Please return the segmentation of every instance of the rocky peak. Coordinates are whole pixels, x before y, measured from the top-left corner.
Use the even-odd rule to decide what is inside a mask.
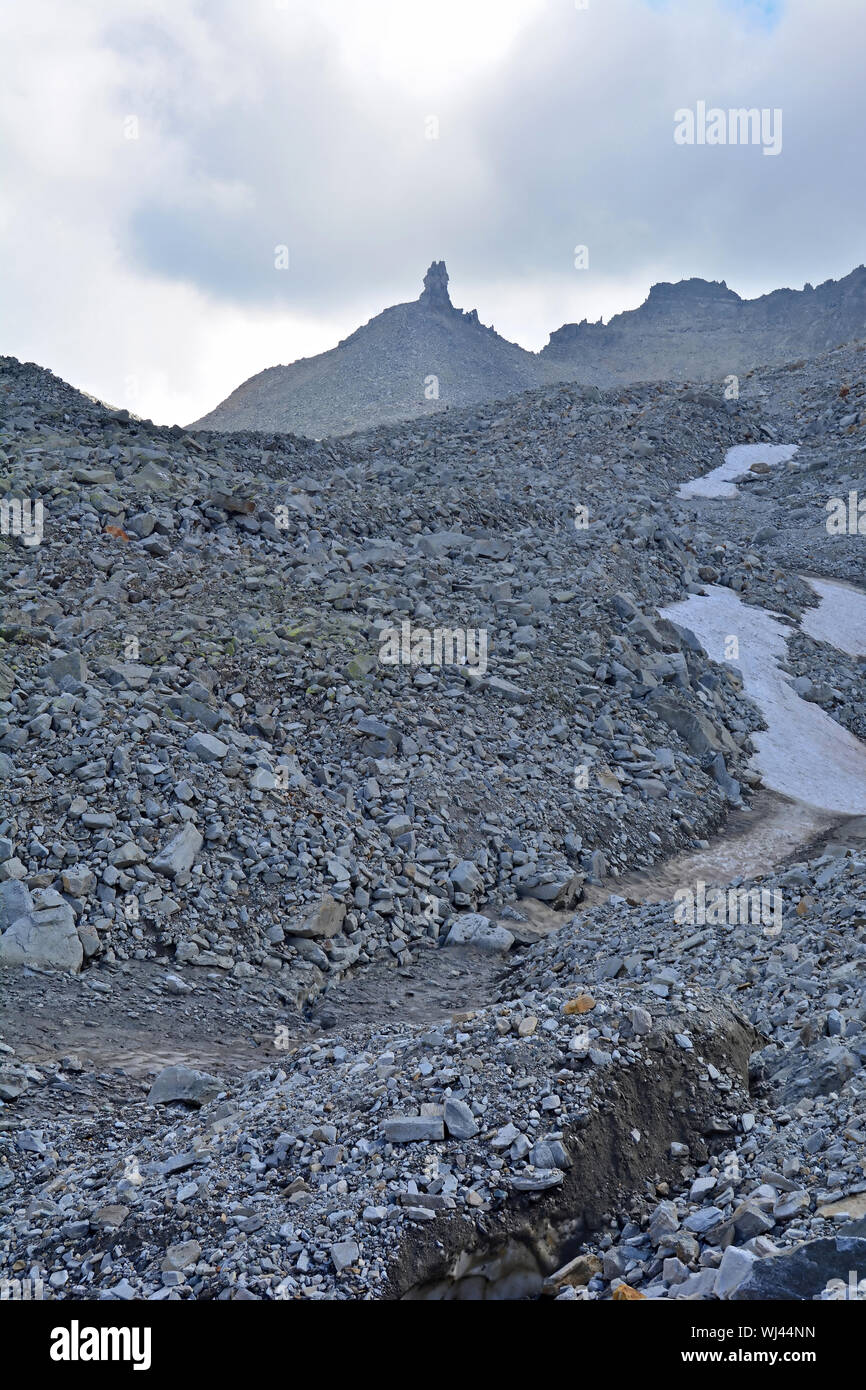
[[[419,298],[419,302],[431,308],[438,309],[452,310],[453,308],[448,291],[449,276],[444,261],[434,261],[430,266],[423,280],[424,288]]]
[[[739,299],[738,295],[727,286],[726,281],[708,281],[698,276],[676,282],[658,282],[650,287],[649,301],[676,301],[716,299],[721,300]]]
[[[709,281],[699,278],[690,278],[675,283],[662,282],[652,286],[647,299],[638,311],[645,319],[655,316],[674,318],[681,315],[691,317],[700,314],[725,313],[742,305],[743,300],[722,281]]]

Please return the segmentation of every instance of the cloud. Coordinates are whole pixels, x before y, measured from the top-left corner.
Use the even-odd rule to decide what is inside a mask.
[[[2,351],[42,362],[83,388],[160,420],[196,418],[255,370],[323,350],[387,304],[415,296],[431,259],[447,258],[453,298],[525,345],[537,348],[562,321],[610,314],[640,302],[653,280],[694,275],[723,279],[745,295],[843,274],[863,260],[864,186],[858,172],[866,99],[859,69],[866,19],[859,0],[736,3],[732,0],[589,0],[588,9],[560,0],[251,0],[242,7],[227,0],[33,1],[0,19],[5,78],[0,97],[0,249],[5,269]],[[680,147],[673,142],[674,111],[697,103],[782,108],[785,140],[776,160],[751,147]],[[573,267],[577,244],[589,246],[589,270]],[[276,269],[280,247],[288,247],[288,269]]]

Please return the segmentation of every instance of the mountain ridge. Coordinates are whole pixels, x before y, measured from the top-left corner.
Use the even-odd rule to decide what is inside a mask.
[[[866,335],[866,268],[861,265],[838,281],[830,279],[815,288],[808,281],[801,291],[782,287],[752,299],[743,299],[723,281],[706,281],[699,278],[654,284],[642,305],[614,316],[606,324],[570,323],[553,332],[540,357],[560,362],[582,380],[581,373],[599,369],[598,354],[609,354],[604,364],[611,375],[603,384],[643,379],[649,369],[657,379],[685,380],[699,374],[705,380],[818,353]],[[696,342],[685,342],[683,335],[693,331],[700,335]],[[670,342],[669,333],[679,334],[679,341]]]
[[[641,381],[720,381],[764,365],[773,365],[822,352],[841,343],[866,338],[866,267],[861,265],[844,278],[797,290],[778,289],[752,299],[743,299],[724,282],[694,278],[654,284],[640,307],[613,316],[608,323],[563,323],[540,352],[530,352],[481,322],[476,309],[462,311],[451,303],[445,261],[434,261],[427,271],[419,299],[387,307],[326,352],[268,368],[241,383],[229,396],[188,428],[231,431],[269,428],[314,437],[343,434],[489,400],[503,399],[527,389],[565,381],[604,387]]]

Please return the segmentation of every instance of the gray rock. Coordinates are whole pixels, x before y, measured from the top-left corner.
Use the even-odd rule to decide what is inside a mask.
[[[0,1101],[7,1102],[18,1099],[27,1089],[29,1083],[25,1068],[12,1063],[0,1061]],[[2,1180],[0,1180],[0,1189],[3,1185]],[[0,1170],[0,1179],[2,1179],[2,1170]]]
[[[717,1272],[714,1268],[704,1268],[695,1273],[690,1273],[686,1279],[679,1283],[672,1286],[669,1294],[670,1298],[694,1300],[710,1298],[714,1294]]]
[[[790,1106],[803,1098],[824,1095],[840,1089],[860,1068],[860,1062],[853,1052],[837,1039],[822,1037],[811,1046],[783,1052],[768,1073],[772,1084],[778,1089],[780,1100]]]
[[[668,1243],[669,1238],[679,1229],[680,1224],[676,1204],[668,1199],[659,1203],[653,1212],[648,1227],[650,1239],[653,1246],[657,1246]]]
[[[351,1266],[356,1264],[360,1257],[360,1249],[358,1243],[352,1239],[332,1244],[330,1251],[331,1258],[335,1271],[339,1274]]]
[[[665,723],[679,734],[693,752],[700,756],[725,752],[737,753],[736,746],[727,731],[716,727],[707,716],[678,703],[670,697],[658,695],[651,698],[651,707]]]
[[[663,1282],[669,1286],[681,1283],[689,1277],[690,1270],[677,1256],[671,1256],[664,1259],[662,1274]]]
[[[644,1036],[652,1031],[653,1023],[652,1016],[649,1011],[643,1008],[637,1007],[630,1010],[628,1016],[634,1032],[636,1036]]]
[[[705,1234],[724,1220],[724,1213],[718,1208],[714,1206],[702,1208],[686,1217],[683,1223],[685,1229],[699,1235]]]
[[[715,1281],[714,1292],[718,1299],[730,1299],[736,1290],[750,1275],[756,1256],[750,1252],[734,1245],[730,1245],[724,1251]]]
[[[567,1170],[571,1165],[571,1160],[562,1142],[558,1140],[540,1140],[533,1145],[528,1155],[530,1163],[537,1169],[554,1169]]]
[[[512,1188],[519,1192],[536,1192],[549,1190],[562,1184],[564,1180],[564,1173],[557,1169],[552,1170],[539,1170],[535,1172],[527,1172],[512,1179]]]
[[[449,877],[456,890],[471,897],[479,891],[483,884],[481,875],[477,867],[471,860],[461,860],[450,873]]]
[[[211,763],[225,759],[228,752],[228,745],[209,733],[196,732],[186,743],[186,749],[201,761],[207,763]]]
[[[187,873],[192,868],[196,855],[204,843],[203,836],[192,822],[187,822],[150,861],[151,868],[169,878],[173,879],[180,874]]]
[[[147,1103],[154,1106],[177,1101],[181,1101],[198,1108],[210,1102],[224,1089],[224,1084],[214,1076],[194,1070],[182,1065],[174,1065],[166,1068],[160,1073],[152,1085],[147,1097]]]
[[[28,912],[13,922],[0,938],[0,966],[29,966],[75,973],[81,969],[84,952],[76,928],[74,913],[67,903]]]
[[[524,883],[518,880],[517,885],[518,897],[528,897],[550,904],[555,910],[568,910],[575,906],[583,894],[583,876],[566,870],[546,882]]]
[[[734,1209],[732,1216],[737,1236],[740,1240],[748,1240],[772,1229],[775,1224],[773,1218],[766,1213],[755,1200],[746,1199]]]
[[[96,883],[96,877],[87,865],[78,864],[63,872],[61,876],[63,887],[65,892],[76,898],[82,898],[90,895],[94,890]]]
[[[49,678],[58,683],[66,677],[72,677],[75,681],[82,682],[87,681],[87,668],[85,660],[80,651],[70,651],[46,663],[40,670],[40,677]]]
[[[808,1210],[810,1206],[809,1194],[804,1190],[797,1190],[787,1193],[783,1193],[773,1206],[773,1214],[776,1221],[786,1221]]]
[[[531,702],[532,698],[530,692],[498,676],[492,676],[487,679],[485,688],[492,694],[497,695],[510,703],[523,704]]]
[[[359,732],[366,734],[370,737],[378,740],[391,743],[395,747],[399,744],[401,735],[399,728],[373,717],[363,717],[358,721],[356,726]]]
[[[514,936],[504,927],[496,926],[481,914],[467,913],[455,918],[445,941],[445,946],[463,946],[491,954],[505,954],[510,950],[514,942]]]
[[[478,1124],[469,1106],[464,1102],[447,1096],[444,1105],[444,1123],[450,1137],[460,1139],[468,1139],[474,1136],[478,1131]]]
[[[823,1291],[831,1280],[840,1280],[847,1285],[850,1271],[866,1270],[866,1238],[840,1236],[811,1241],[777,1255],[756,1261],[748,1275],[731,1293],[730,1300],[743,1301],[784,1300],[789,1301],[810,1301]]]
[[[395,1117],[382,1122],[382,1135],[387,1142],[396,1143],[407,1143],[419,1141],[440,1141],[444,1139],[444,1120],[442,1116],[422,1116]]]
[[[283,923],[283,931],[288,936],[312,939],[334,937],[341,929],[346,913],[346,905],[338,902],[330,895],[326,894],[319,905],[301,922]]]
[[[32,897],[27,887],[21,880],[11,879],[5,882],[0,883],[0,932],[4,931],[17,919],[31,912],[34,906]]]
[[[109,863],[116,868],[125,869],[145,862],[147,856],[134,842],[128,841],[109,855]]]
[[[161,1263],[161,1269],[168,1271],[181,1271],[196,1263],[201,1258],[201,1245],[196,1240],[189,1240],[171,1245],[167,1248],[165,1256]]]

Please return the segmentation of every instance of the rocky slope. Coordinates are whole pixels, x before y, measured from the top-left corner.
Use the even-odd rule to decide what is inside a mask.
[[[695,279],[653,286],[645,303],[602,324],[567,324],[555,331],[541,354],[527,352],[480,323],[476,311],[462,312],[451,305],[444,262],[432,263],[418,301],[388,308],[329,352],[285,366],[273,367],[251,378],[190,429],[289,431],[318,438],[504,398],[550,382],[572,381],[603,386],[640,381],[708,381],[743,375],[758,365],[790,362],[866,336],[866,269],[860,267],[845,278],[799,291],[783,290],[745,301],[723,283]]]
[[[0,494],[44,503],[41,543],[0,535],[0,968],[5,1000],[0,1026],[0,1275],[40,1279],[54,1298],[514,1297],[535,1295],[573,1252],[585,1263],[546,1286],[564,1296],[611,1297],[623,1283],[649,1297],[726,1295],[784,1250],[855,1220],[866,1183],[862,1160],[864,855],[855,830],[760,874],[760,886],[783,893],[783,929],[683,930],[668,906],[643,901],[639,885],[673,855],[700,855],[732,814],[754,824],[766,795],[750,756],[761,719],[733,665],[712,663],[691,633],[658,616],[661,606],[718,585],[790,619],[789,674],[841,724],[863,736],[862,660],[798,629],[817,599],[802,573],[863,583],[862,536],[827,533],[826,499],[866,488],[864,354],[851,347],[744,377],[738,402],[701,387],[546,385],[518,397],[320,443],[280,433],[165,430],[103,408],[35,366],[0,358]],[[404,623],[485,633],[484,663],[387,665],[381,636]],[[716,466],[734,443],[800,441],[788,463],[752,470],[732,500],[679,499],[678,485]]]

